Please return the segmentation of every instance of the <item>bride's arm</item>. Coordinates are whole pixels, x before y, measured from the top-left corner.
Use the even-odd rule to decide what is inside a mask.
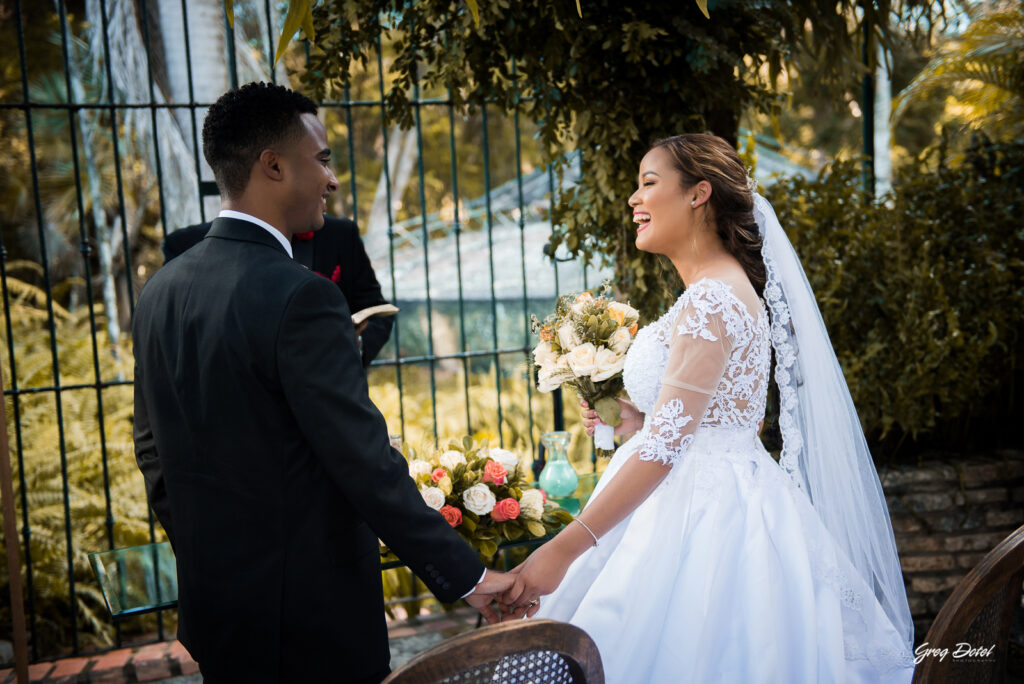
[[[727,365],[731,345],[720,315],[704,310],[699,300],[681,313],[650,429],[638,449],[578,517],[552,540],[538,549],[520,566],[513,571],[518,577],[516,584],[506,595],[504,603],[525,607],[533,600],[553,592],[574,560],[628,516],[651,494],[673,467],[685,454]]]

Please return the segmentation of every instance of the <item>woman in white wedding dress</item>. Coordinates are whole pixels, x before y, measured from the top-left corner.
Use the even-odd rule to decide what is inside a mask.
[[[656,143],[640,163],[639,187],[630,199],[637,225],[637,248],[669,256],[688,288],[667,313],[639,332],[626,358],[622,434],[637,433],[618,449],[581,516],[515,570],[518,581],[505,600],[521,612],[574,623],[596,640],[609,683],[674,682],[909,682],[912,675],[912,626],[884,497],[847,389],[802,270],[768,202],[751,192],[740,158],[723,139],[685,134]],[[784,449],[778,464],[762,446],[757,434],[764,415],[774,343]],[[597,415],[583,411],[590,430]]]

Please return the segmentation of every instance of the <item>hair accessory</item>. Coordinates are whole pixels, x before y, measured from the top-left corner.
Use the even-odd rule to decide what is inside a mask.
[[[752,194],[756,194],[758,191],[758,182],[753,175],[752,170],[748,169],[747,172],[747,186],[749,190]]]

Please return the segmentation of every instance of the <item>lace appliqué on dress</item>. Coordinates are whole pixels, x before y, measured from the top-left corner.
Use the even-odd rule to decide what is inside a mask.
[[[693,439],[693,434],[683,436],[682,431],[688,423],[693,422],[693,417],[687,413],[682,400],[677,398],[667,402],[658,410],[638,451],[638,459],[644,461],[656,461],[669,466],[674,465],[686,451]]]

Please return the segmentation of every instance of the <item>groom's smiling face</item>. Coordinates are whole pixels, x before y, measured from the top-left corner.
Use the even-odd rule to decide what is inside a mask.
[[[301,114],[301,131],[286,153],[288,172],[287,176],[286,199],[289,208],[287,214],[288,227],[292,233],[305,232],[311,229],[316,230],[322,227],[329,197],[338,187],[338,182],[331,168],[329,149],[324,126],[314,114]]]

